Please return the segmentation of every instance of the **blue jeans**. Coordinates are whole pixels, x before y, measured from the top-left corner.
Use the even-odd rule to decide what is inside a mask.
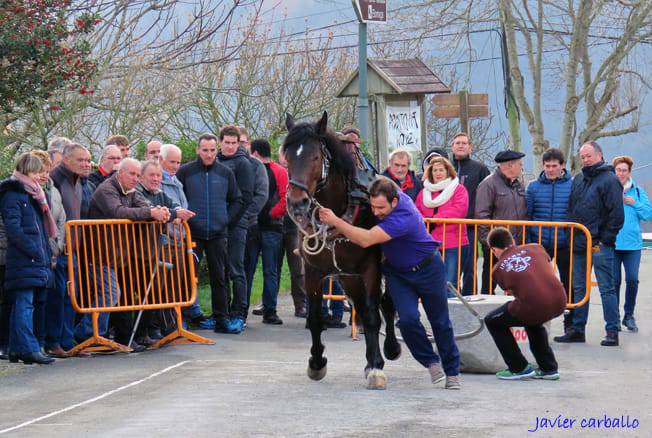
[[[446,280],[452,284],[455,289],[458,289],[458,255],[461,248],[461,257],[459,265],[460,267],[460,280],[462,279],[464,266],[467,261],[469,249],[469,245],[465,245],[460,248],[454,247],[445,249],[445,258],[444,262],[446,267]],[[455,295],[447,291],[448,297],[452,297]],[[441,248],[439,252],[443,252]]]
[[[245,275],[247,283],[247,316],[249,310],[254,277],[257,267],[261,249],[260,234],[257,224],[252,226],[247,229],[247,239],[245,249],[245,259],[244,261]]]
[[[277,299],[279,291],[279,284],[278,261],[282,240],[282,233],[275,231],[260,231],[260,246],[262,255],[263,273],[263,289],[262,300],[265,313],[271,313],[276,312],[277,303]]]
[[[328,300],[324,299],[322,302],[322,307],[321,312],[324,317],[327,317],[329,312],[329,301],[330,301],[330,310],[333,318],[339,321],[341,321],[343,317],[344,309],[344,303],[340,300]],[[332,295],[344,295],[344,291],[340,283],[333,277],[332,290]],[[323,294],[329,294],[329,281],[328,277],[322,281],[323,287]]]
[[[46,310],[45,347],[49,349],[58,347],[68,350],[75,346],[74,337],[74,328],[75,314],[70,297],[67,291],[68,271],[68,256],[62,255],[57,258],[57,264],[54,272],[55,278],[55,288],[49,291],[47,298]],[[78,268],[76,256],[73,260],[73,266],[76,285],[76,293],[79,286],[77,279],[78,275]]]
[[[229,278],[232,286],[231,316],[246,319],[247,303],[247,281],[245,275],[244,260],[247,232],[247,228],[238,225],[230,228],[228,232],[227,253]]]
[[[46,325],[46,305],[48,296],[53,291],[52,287],[48,289],[35,289],[33,296],[33,332],[40,347],[45,347]]]
[[[12,311],[15,299],[15,294],[13,290],[8,290],[4,288],[5,267],[3,264],[0,268],[0,348],[7,348],[9,344]]]
[[[40,347],[33,331],[33,298],[36,290],[31,289],[14,290],[15,300],[11,315],[11,326],[9,342],[9,349],[11,353],[22,354],[34,352],[38,352]]]
[[[618,301],[614,281],[614,248],[600,244],[599,246],[600,250],[593,253],[593,268],[597,279],[602,302],[603,314],[605,322],[605,330],[610,331],[617,331],[620,324],[618,306]],[[572,277],[574,302],[577,302],[584,298],[586,290],[586,254],[582,252],[580,253],[573,253],[573,268]],[[588,301],[584,306],[574,309],[573,314],[573,328],[577,331],[583,333],[588,320],[589,306]]]
[[[420,319],[418,300],[420,299],[432,328],[437,347],[445,373],[450,376],[459,374],[460,360],[459,352],[454,339],[452,324],[449,317],[448,306],[445,288],[446,276],[446,267],[437,253],[431,262],[417,271],[397,271],[385,263],[383,269],[387,286],[399,316],[399,326],[402,335],[413,357],[424,367],[428,367],[434,363],[438,363],[440,359],[429,340]]]
[[[115,271],[111,268],[107,266],[101,266],[103,268],[95,267],[95,281],[98,294],[98,302],[95,302],[94,294],[92,294],[93,298],[91,303],[91,307],[108,307],[117,305],[121,292],[117,283]],[[78,340],[84,340],[90,338],[93,334],[92,318],[90,313],[85,313],[80,321],[75,328],[74,335]],[[110,313],[105,312],[99,313],[98,324],[98,332],[100,336],[106,337],[108,332],[108,326]],[[104,291],[103,297],[102,290]]]
[[[477,274],[474,280],[474,243],[477,248],[478,244],[475,238],[476,238],[475,227],[471,225],[467,227],[467,233],[469,241],[469,245],[467,246],[466,255],[463,252],[462,259],[462,276],[463,280],[462,293],[464,295],[473,295],[474,290],[478,291],[477,286]],[[475,251],[479,254],[479,250]]]
[[[620,288],[622,280],[621,265],[624,266],[625,274],[625,282],[626,288],[625,292],[624,313],[625,316],[633,316],[635,307],[639,281],[639,271],[641,255],[641,250],[616,250],[614,260],[615,286],[618,302],[620,302]]]

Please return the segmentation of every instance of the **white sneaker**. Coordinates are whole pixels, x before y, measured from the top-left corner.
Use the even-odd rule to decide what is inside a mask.
[[[456,376],[446,376],[446,378],[445,389],[456,390],[460,390],[461,388],[460,376],[458,375],[454,375]]]
[[[438,362],[431,364],[428,370],[431,376],[431,380],[433,384],[437,384],[447,378],[444,372],[441,367],[441,364]]]

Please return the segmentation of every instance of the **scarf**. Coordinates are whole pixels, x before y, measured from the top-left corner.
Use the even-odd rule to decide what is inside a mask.
[[[627,193],[631,188],[633,186],[633,182],[631,178],[630,177],[624,186],[623,193]]]
[[[437,183],[431,183],[428,179],[424,179],[423,200],[424,205],[429,208],[435,208],[440,206],[449,201],[459,183],[459,179],[457,177],[453,179],[449,177]],[[434,199],[433,198],[433,193],[437,193],[440,192]]]
[[[406,175],[406,176],[405,180],[401,182],[388,168],[388,172],[392,179],[397,182],[400,182],[400,189],[405,192],[406,190],[414,188],[414,184],[413,179],[409,171]]]
[[[53,239],[57,237],[57,227],[48,205],[45,193],[40,185],[20,172],[14,171],[12,177],[23,184],[25,190],[38,204],[41,210],[43,217],[43,221],[48,237]]]

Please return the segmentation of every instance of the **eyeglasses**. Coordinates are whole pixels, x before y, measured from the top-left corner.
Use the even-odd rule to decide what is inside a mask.
[[[104,158],[108,159],[107,160],[119,161],[123,158],[120,156],[109,156]]]

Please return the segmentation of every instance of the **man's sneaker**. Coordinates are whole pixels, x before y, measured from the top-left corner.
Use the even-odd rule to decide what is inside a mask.
[[[238,317],[237,317],[230,319],[227,323],[227,333],[232,334],[239,334],[243,332],[245,328],[245,323],[243,319]]]
[[[199,323],[199,328],[209,330],[214,330],[216,327],[216,322],[214,318],[215,317],[210,317]]]
[[[518,372],[512,372],[508,369],[501,371],[497,372],[496,375],[497,378],[503,380],[517,380],[529,378],[535,376],[535,370],[529,363],[522,371]]]
[[[562,343],[582,343],[586,342],[584,333],[578,331],[573,328],[569,328],[566,333],[562,336],[558,336],[553,338],[555,342]]]
[[[618,346],[619,344],[618,336],[618,332],[616,331],[607,331],[605,338],[601,341],[601,346]]]
[[[456,390],[460,390],[461,388],[460,376],[458,375],[454,375],[456,376],[446,376],[446,378],[445,389]]]
[[[623,319],[622,324],[623,325],[630,331],[634,332],[638,332],[638,328],[636,324],[635,319],[634,317],[630,315],[626,315]]]
[[[431,377],[431,381],[433,384],[437,384],[447,378],[439,362],[438,362],[431,364],[428,369],[429,372]]]
[[[278,316],[276,312],[272,312],[265,314],[263,317],[263,321],[262,321],[264,324],[279,325],[283,324],[283,322]]]
[[[227,318],[223,320],[214,322],[214,326],[213,331],[216,333],[230,333],[229,330],[229,326],[230,322]]]
[[[307,310],[305,306],[301,306],[295,308],[294,316],[298,318],[307,318]]]
[[[532,376],[533,379],[548,380],[558,380],[560,379],[560,375],[558,371],[543,371],[539,369],[537,369],[534,376]]]
[[[260,316],[264,314],[264,307],[262,303],[259,304],[253,308],[252,313],[254,315]]]

